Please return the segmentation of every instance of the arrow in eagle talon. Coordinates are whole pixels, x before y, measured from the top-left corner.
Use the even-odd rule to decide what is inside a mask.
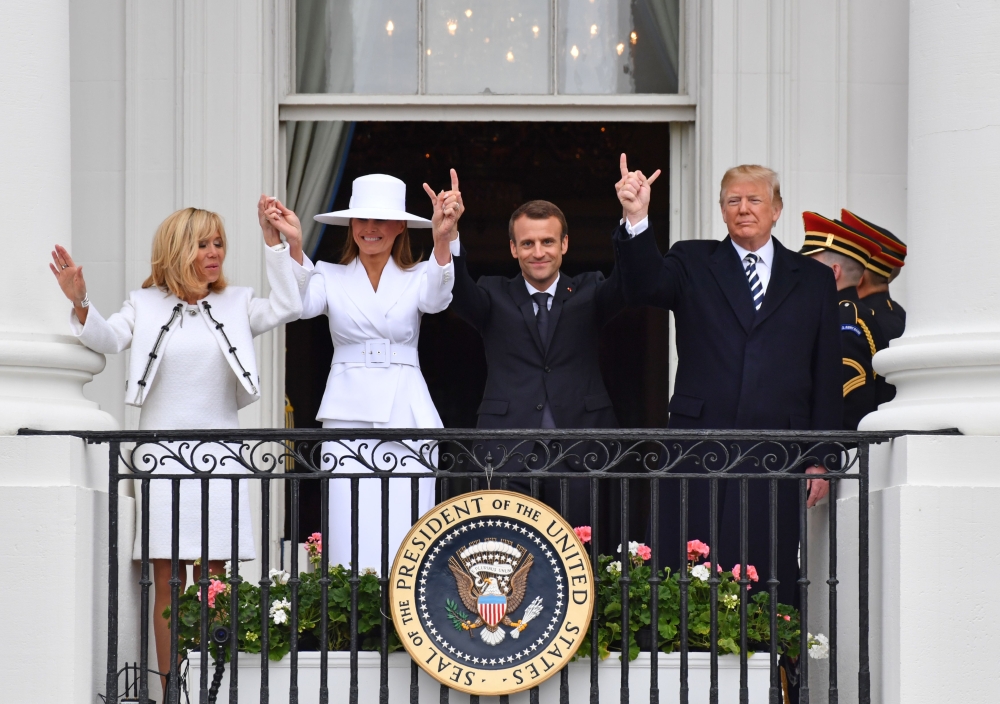
[[[525,629],[528,623],[541,613],[542,609],[542,597],[535,598],[527,608],[517,628],[511,630],[510,634],[512,638],[517,639],[521,631]]]

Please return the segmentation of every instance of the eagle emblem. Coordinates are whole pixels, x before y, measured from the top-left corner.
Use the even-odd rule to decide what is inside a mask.
[[[527,607],[519,620],[512,621],[510,617],[520,607],[525,596],[529,572],[534,562],[532,554],[523,547],[506,540],[486,539],[472,542],[449,558],[448,565],[455,579],[457,590],[462,604],[479,618],[472,619],[449,600],[448,613],[456,629],[470,632],[481,627],[480,637],[487,645],[495,646],[505,639],[504,625],[511,628],[510,635],[515,639],[542,610],[542,597],[536,597]]]

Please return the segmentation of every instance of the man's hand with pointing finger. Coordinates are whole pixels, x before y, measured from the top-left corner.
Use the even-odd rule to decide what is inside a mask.
[[[630,172],[628,168],[626,154],[622,153],[620,160],[621,179],[616,184],[616,191],[623,208],[623,214],[633,226],[647,217],[652,183],[661,175],[661,170],[657,169],[648,179],[641,171]]]

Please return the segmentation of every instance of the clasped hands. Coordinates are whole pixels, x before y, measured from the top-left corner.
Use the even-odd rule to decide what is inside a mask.
[[[275,197],[261,195],[258,204],[258,217],[265,241],[268,246],[274,246],[281,243],[280,235],[284,235],[290,250],[291,257],[299,264],[303,265],[303,235],[300,221],[294,212],[286,207]]]

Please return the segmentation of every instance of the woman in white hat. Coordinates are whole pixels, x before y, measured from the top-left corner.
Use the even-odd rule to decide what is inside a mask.
[[[301,240],[292,233],[285,244],[267,220],[263,218],[264,260],[270,288],[269,298],[256,298],[252,289],[228,285],[222,267],[229,249],[222,219],[217,213],[189,207],[169,215],[153,237],[151,271],[141,288],[130,292],[121,310],[105,318],[90,301],[82,272],[65,248],[56,245],[50,267],[66,297],[74,304],[68,320],[73,334],[86,346],[105,355],[132,349],[125,389],[125,404],[140,407],[139,430],[239,428],[238,410],[261,398],[253,338],[280,325],[297,319],[302,309],[301,298],[310,275],[292,262],[301,256]],[[169,672],[170,628],[162,613],[169,605],[172,550],[171,484],[165,480],[150,481],[148,555],[152,564],[155,589],[153,629],[160,672]],[[220,575],[232,554],[230,482],[213,480],[209,493],[208,538],[209,574]],[[180,481],[179,541],[178,545],[182,582],[187,564],[202,557],[200,481]],[[186,451],[172,442],[166,445],[189,460],[199,470],[212,470],[214,475],[247,473],[229,458],[237,451],[210,442]],[[153,445],[139,445],[132,457],[138,469],[158,473],[183,473],[183,467],[166,459],[167,449]],[[244,480],[239,485],[239,560],[255,559],[248,489]],[[142,558],[142,534],[136,531],[133,559]]]
[[[439,428],[443,426],[419,367],[418,349],[421,315],[445,310],[451,302],[454,277],[448,234],[438,234],[441,224],[448,233],[461,213],[456,193],[435,195],[433,222],[405,212],[405,182],[387,175],[375,174],[355,179],[349,209],[314,216],[318,222],[349,227],[339,264],[304,260],[304,269],[315,271],[303,299],[303,319],[327,314],[335,353],[317,418],[325,428]],[[366,469],[350,456],[359,451],[372,466],[404,472],[422,471],[415,460],[398,462],[420,450],[416,442],[407,450],[398,445],[368,442],[325,443],[323,457],[334,473],[359,473]],[[381,482],[359,481],[359,568],[381,568]],[[351,558],[351,486],[348,480],[330,482],[328,557],[331,564],[349,565]],[[410,527],[410,481],[391,480],[388,517],[390,561]],[[279,231],[301,238],[298,218],[276,200],[261,211]],[[415,262],[410,247],[409,228],[431,228],[435,229],[434,253],[429,261]],[[420,480],[420,512],[426,511],[434,505],[434,479]]]

